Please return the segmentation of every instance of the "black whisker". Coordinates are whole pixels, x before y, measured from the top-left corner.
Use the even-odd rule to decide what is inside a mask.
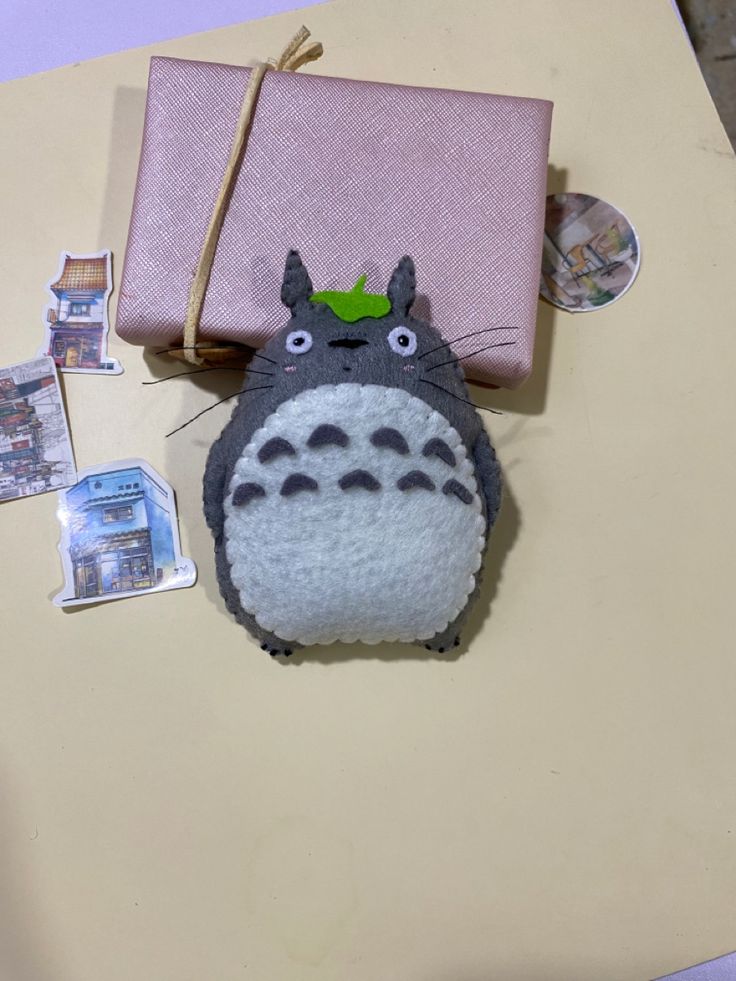
[[[451,341],[436,347],[420,355],[417,361],[433,353],[438,350],[451,346],[459,341],[490,332],[505,330],[518,330],[518,327],[496,327],[492,328],[486,328],[455,338]]]
[[[258,352],[254,351],[251,357],[257,357],[262,359],[278,367],[278,362],[275,361]]]
[[[207,368],[197,369],[181,372],[151,381],[142,382],[142,385],[155,385],[173,379],[187,375],[191,375],[219,370],[230,371],[243,371],[243,368],[220,366],[213,366]],[[261,374],[273,375],[272,373],[264,372],[255,372]]]
[[[448,395],[475,408],[484,410],[496,414],[504,414],[499,410],[495,409],[472,402],[457,395],[449,390],[426,379],[422,378],[421,377],[420,382],[426,383]]]
[[[256,386],[250,389],[246,388],[240,390],[224,398],[219,400],[201,411],[191,418],[186,422],[172,431],[166,434],[166,439],[186,427],[200,417],[221,404],[247,392],[274,388],[274,385],[267,385],[265,386]]]
[[[456,363],[476,355],[486,350],[507,346],[515,346],[516,342],[502,342],[490,345],[461,356],[430,366],[426,371],[430,371],[449,364]]]

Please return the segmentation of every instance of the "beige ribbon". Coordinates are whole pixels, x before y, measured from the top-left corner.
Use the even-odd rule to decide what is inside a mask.
[[[226,345],[197,341],[197,333],[221,230],[249,137],[255,109],[263,80],[267,70],[295,71],[305,64],[321,57],[323,48],[320,42],[306,43],[311,33],[303,25],[286,46],[278,59],[258,63],[251,71],[249,82],[243,100],[230,154],[207,230],[195,274],[190,288],[183,337],[182,358],[193,365],[202,365],[205,361],[199,354],[206,354],[220,361],[234,350]]]

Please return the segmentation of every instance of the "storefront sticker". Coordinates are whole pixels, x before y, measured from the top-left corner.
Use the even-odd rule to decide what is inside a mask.
[[[123,369],[119,362],[106,354],[109,328],[108,315],[108,302],[112,287],[111,251],[105,250],[87,254],[61,253],[57,274],[46,284],[51,301],[44,309],[45,340],[38,353],[52,357],[58,369],[68,373],[121,374]]]
[[[65,577],[65,586],[53,601],[58,607],[102,602],[153,592],[188,587],[195,583],[197,574],[194,562],[181,554],[174,489],[142,459],[128,459],[81,470],[76,485],[59,493],[58,515],[62,530],[59,546]]]

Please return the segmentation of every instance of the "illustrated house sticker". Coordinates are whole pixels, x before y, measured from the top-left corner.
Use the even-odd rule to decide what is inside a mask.
[[[0,500],[4,497],[5,489],[10,496],[18,496],[22,491],[23,484],[46,475],[40,438],[42,425],[35,408],[24,396],[31,386],[25,386],[23,390],[16,386],[12,378],[0,379]],[[43,387],[46,378],[35,383],[33,391]],[[47,465],[49,476],[54,469]],[[54,379],[49,377],[48,382],[53,385]]]
[[[71,484],[76,478],[71,446],[55,369],[50,357],[41,358],[0,369],[0,501],[44,492]]]
[[[64,527],[62,550],[67,576],[67,589],[56,599],[57,603],[98,601],[155,589],[168,589],[192,584],[195,574],[193,563],[180,555],[173,490],[160,476],[142,461],[129,461],[130,465],[108,470],[88,469],[75,486],[63,492],[60,513]]]
[[[55,299],[55,305],[48,308],[46,316],[47,324],[47,342],[44,352],[53,357],[56,364],[62,371],[119,373],[121,369],[117,360],[107,357],[107,336],[108,332],[107,303],[112,286],[110,252],[85,255],[62,253],[60,271],[47,287]]]

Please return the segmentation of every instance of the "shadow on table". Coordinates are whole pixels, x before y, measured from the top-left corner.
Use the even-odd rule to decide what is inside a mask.
[[[108,158],[107,180],[99,229],[98,248],[121,247],[121,251],[113,256],[115,286],[112,296],[116,297],[121,278],[123,262],[122,246],[126,242],[136,182],[146,103],[146,90],[124,86],[117,86],[114,96],[113,117]]]

